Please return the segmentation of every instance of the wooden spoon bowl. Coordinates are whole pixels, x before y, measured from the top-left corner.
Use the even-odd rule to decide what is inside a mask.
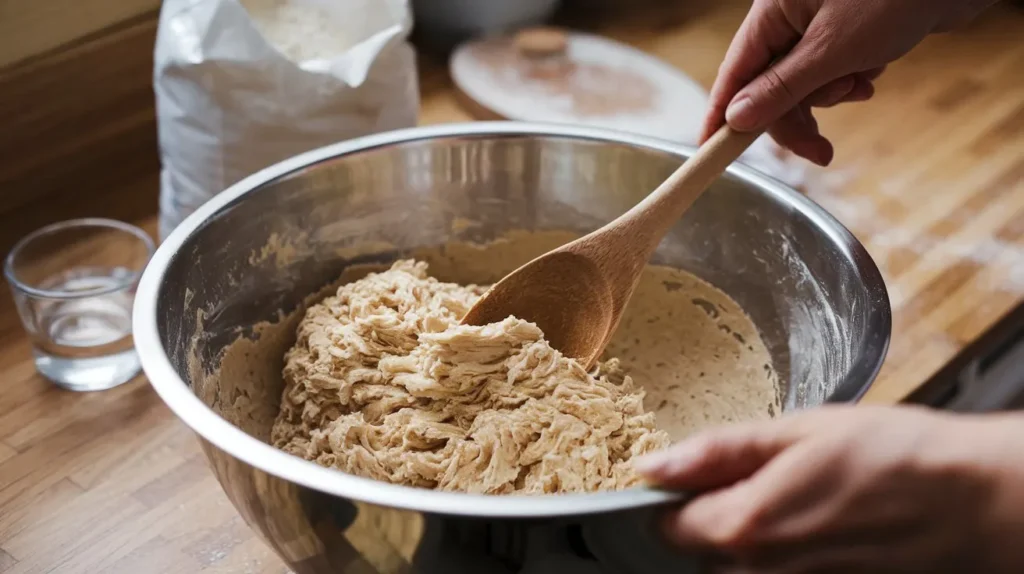
[[[606,334],[615,328],[610,323],[614,317],[615,300],[612,287],[592,259],[571,251],[554,251],[538,259],[502,280],[500,288],[491,287],[462,320],[462,324],[483,325],[501,321],[510,316],[528,320],[540,326],[551,345],[567,356],[579,358],[588,357],[595,349],[604,347]],[[572,282],[571,288],[566,288],[566,279]]]
[[[484,325],[500,321],[511,316],[537,324],[553,347],[588,368],[597,360],[620,322],[622,314],[647,263],[663,237],[693,203],[761,134],[737,132],[725,125],[658,188],[630,210],[607,225],[586,236],[543,255],[521,267],[491,287],[461,321],[467,325]]]

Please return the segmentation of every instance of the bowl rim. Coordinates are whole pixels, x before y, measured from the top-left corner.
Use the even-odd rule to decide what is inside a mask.
[[[268,474],[328,494],[377,505],[438,514],[514,518],[533,518],[601,513],[683,501],[687,494],[643,487],[619,491],[581,494],[500,496],[436,491],[385,483],[329,469],[287,453],[255,438],[223,419],[197,397],[174,369],[159,337],[157,312],[160,288],[169,265],[191,234],[224,208],[246,194],[277,179],[333,158],[382,147],[430,139],[463,138],[562,137],[637,147],[685,158],[691,156],[696,148],[664,140],[608,129],[537,123],[499,121],[460,123],[402,129],[339,142],[303,153],[266,168],[234,184],[198,208],[168,235],[153,255],[139,282],[133,310],[133,332],[142,367],[152,387],[172,412],[204,440],[233,457]],[[801,193],[745,165],[734,163],[726,174],[771,195],[802,214],[827,235],[856,267],[875,302],[870,313],[864,351],[849,371],[865,377],[862,384],[848,374],[825,402],[854,402],[860,399],[877,376],[887,352],[891,330],[891,308],[882,275],[864,247],[839,221]]]

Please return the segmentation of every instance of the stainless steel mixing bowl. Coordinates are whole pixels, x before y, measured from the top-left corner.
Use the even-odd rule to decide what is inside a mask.
[[[369,573],[562,572],[646,574],[689,571],[694,565],[665,546],[651,527],[651,515],[658,505],[678,503],[684,495],[645,489],[582,495],[500,497],[426,491],[356,478],[288,455],[263,442],[268,430],[251,421],[235,426],[217,413],[242,404],[273,414],[280,396],[281,381],[211,395],[198,387],[232,340],[253,333],[253,326],[301,305],[304,296],[333,281],[346,266],[359,262],[392,260],[412,249],[462,239],[485,242],[513,229],[589,232],[631,207],[693,151],[657,140],[591,129],[506,123],[475,123],[392,132],[318,149],[269,168],[226,190],[187,219],[160,247],[142,278],[135,301],[134,333],[145,373],[168,406],[198,434],[214,472],[237,509],[297,574]],[[881,275],[861,245],[834,219],[802,195],[737,164],[702,197],[662,243],[654,262],[690,270],[727,292],[752,314],[786,388],[785,409],[811,407],[826,401],[855,401],[868,389],[886,353],[891,313]],[[381,246],[374,255],[353,256],[369,245]],[[280,356],[254,358],[280,366]]]

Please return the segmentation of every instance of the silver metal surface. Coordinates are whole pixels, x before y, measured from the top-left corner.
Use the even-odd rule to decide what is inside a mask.
[[[415,248],[442,245],[454,239],[486,241],[513,230],[591,231],[628,209],[670,173],[693,150],[657,140],[595,129],[510,123],[476,123],[396,131],[326,147],[275,165],[238,183],[195,212],[160,247],[140,282],[133,327],[146,374],[164,402],[199,435],[218,479],[241,514],[299,574],[346,572],[538,572],[562,555],[572,557],[584,572],[684,572],[693,565],[664,546],[650,528],[652,506],[681,502],[685,495],[646,489],[579,495],[500,497],[438,492],[391,485],[347,475],[283,453],[227,422],[193,393],[189,362],[213,371],[225,346],[258,323],[299,306],[304,296],[333,281],[348,264],[367,261],[347,258],[360,244],[385,243],[394,248],[371,259],[376,262],[393,260]],[[882,278],[866,252],[838,222],[800,194],[737,164],[695,204],[660,246],[654,262],[687,269],[723,289],[746,308],[761,331],[785,388],[785,409],[812,407],[826,401],[855,401],[868,389],[884,358],[890,332],[890,309]],[[288,261],[251,257],[282,237],[297,245]],[[206,316],[196,337],[198,312]],[[479,226],[452,225],[468,218]],[[275,410],[278,394],[264,407]]]

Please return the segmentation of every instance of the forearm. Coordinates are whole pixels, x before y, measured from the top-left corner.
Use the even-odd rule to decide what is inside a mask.
[[[988,562],[977,566],[979,572],[1016,574],[1024,571],[1024,413],[1008,413],[974,418],[968,423],[977,428],[977,435],[972,441],[983,466],[979,471],[990,477],[992,488],[986,514],[989,518],[984,538],[987,548],[979,555],[987,557]]]

